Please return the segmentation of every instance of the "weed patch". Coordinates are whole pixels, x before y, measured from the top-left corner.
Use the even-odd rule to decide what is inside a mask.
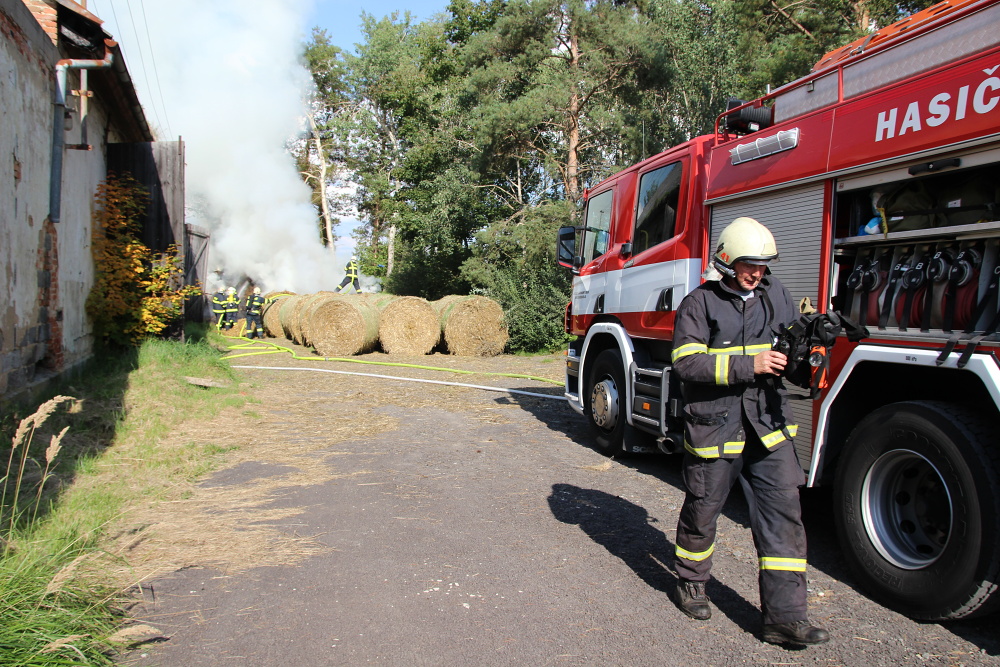
[[[7,464],[0,491],[0,653],[5,665],[111,665],[116,646],[107,639],[120,621],[121,581],[107,572],[110,561],[128,569],[123,560],[100,549],[112,528],[131,508],[170,497],[179,480],[193,480],[209,471],[229,448],[225,443],[163,447],[164,438],[186,420],[212,417],[229,406],[243,407],[249,398],[241,394],[233,373],[208,340],[192,344],[151,339],[132,352],[109,351],[96,356],[83,372],[59,388],[59,394],[23,416],[30,408],[12,408],[0,418],[0,465]],[[194,386],[183,378],[193,375],[213,379],[212,388]]]

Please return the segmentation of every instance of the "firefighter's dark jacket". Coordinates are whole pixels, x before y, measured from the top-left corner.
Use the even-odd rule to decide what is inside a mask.
[[[262,309],[265,303],[265,298],[259,295],[251,294],[247,299],[245,309],[248,316],[253,316],[260,315]]]
[[[217,315],[224,313],[226,310],[226,295],[224,291],[219,291],[214,294],[212,300],[212,305],[213,313]]]
[[[797,311],[788,292],[778,280],[767,274],[755,290],[752,298],[745,299],[721,281],[707,281],[684,298],[676,313],[672,358],[673,368],[681,381],[684,401],[685,448],[694,455],[704,458],[737,458],[742,452],[746,441],[742,416],[744,412],[765,446],[771,450],[790,444],[798,428],[790,422],[792,416],[786,391],[778,378],[772,375],[754,376],[754,355],[771,348],[778,331],[798,318]],[[769,314],[768,304],[775,310]]]

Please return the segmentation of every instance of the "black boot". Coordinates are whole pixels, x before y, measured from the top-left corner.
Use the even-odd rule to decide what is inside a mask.
[[[801,620],[782,624],[764,624],[762,635],[763,641],[774,644],[813,645],[825,643],[830,639],[829,633],[824,629],[814,626],[807,620]]]
[[[707,620],[711,618],[711,607],[705,591],[705,582],[692,581],[679,579],[675,588],[673,601],[680,610],[688,616],[697,620]]]

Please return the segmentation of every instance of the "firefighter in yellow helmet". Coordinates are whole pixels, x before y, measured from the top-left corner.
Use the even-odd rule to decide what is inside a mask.
[[[345,276],[335,291],[339,292],[343,292],[349,285],[352,286],[355,292],[360,292],[359,273],[356,255],[352,255],[345,267]]]
[[[684,614],[701,621],[711,618],[711,605],[706,594],[716,543],[716,523],[733,484],[738,480],[749,503],[751,530],[759,557],[759,585],[763,620],[762,639],[770,643],[809,645],[827,642],[828,632],[811,624],[807,617],[806,538],[801,518],[799,488],[805,480],[792,443],[797,429],[780,375],[786,364],[785,355],[771,349],[777,332],[799,318],[787,289],[769,273],[768,266],[779,257],[772,233],[755,219],[740,217],[723,229],[712,261],[722,280],[708,280],[685,297],[676,312],[672,369],[679,376],[684,404],[685,434],[683,471],[686,493],[676,532],[675,566],[679,579],[673,594],[674,602]]]
[[[259,287],[254,287],[252,292],[247,298],[245,306],[247,338],[263,338],[262,310],[265,303],[265,298],[261,295],[261,291]]]
[[[230,286],[226,290],[226,298],[224,304],[225,313],[222,321],[223,323],[222,328],[226,330],[232,329],[236,322],[239,305],[239,301],[235,287]]]

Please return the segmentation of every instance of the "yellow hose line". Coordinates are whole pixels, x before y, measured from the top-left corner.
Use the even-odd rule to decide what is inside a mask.
[[[527,379],[563,386],[563,381],[523,374],[473,371],[468,370],[391,362],[386,362],[337,357],[304,357],[296,355],[294,350],[268,341],[247,339],[241,336],[240,339],[247,343],[229,346],[229,349],[247,349],[260,351],[231,354],[222,357],[226,360],[249,356],[287,352],[295,359],[313,361],[319,360],[330,361],[409,368],[473,375],[483,375]],[[275,349],[256,347],[256,343],[261,343]]]

